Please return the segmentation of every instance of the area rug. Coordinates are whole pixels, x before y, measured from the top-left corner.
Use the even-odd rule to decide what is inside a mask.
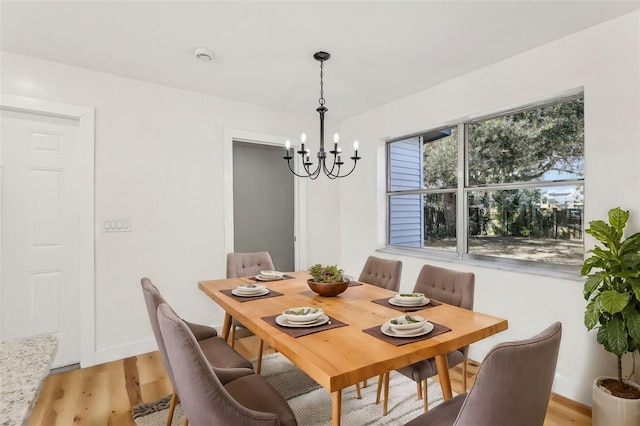
[[[369,379],[367,388],[361,388],[362,398],[357,400],[353,386],[343,390],[342,403],[342,424],[346,426],[385,425],[403,425],[423,412],[422,400],[417,400],[415,382],[394,371],[390,375],[388,415],[382,418],[382,404],[375,405],[377,378]],[[331,424],[331,395],[281,354],[271,354],[263,357],[262,374],[283,396],[291,407],[300,426],[326,426]],[[164,426],[166,422],[170,396],[150,404],[143,404],[133,409],[134,419],[137,426]],[[428,380],[428,398],[430,409],[443,401],[440,385],[436,381]],[[183,414],[180,404],[177,404],[172,424],[177,426],[182,424]]]

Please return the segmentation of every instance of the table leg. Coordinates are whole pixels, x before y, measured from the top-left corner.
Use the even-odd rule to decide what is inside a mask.
[[[231,315],[225,312],[225,315],[222,330],[222,338],[226,341],[227,341],[231,327],[232,319]]]
[[[342,400],[341,389],[336,391],[332,392],[332,426],[340,426],[341,412],[341,398]]]
[[[439,377],[443,395],[443,399],[447,400],[452,398],[452,392],[449,371],[448,363],[446,354],[442,355],[437,355],[435,358]]]

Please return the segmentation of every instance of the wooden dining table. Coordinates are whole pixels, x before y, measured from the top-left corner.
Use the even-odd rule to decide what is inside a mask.
[[[308,287],[307,280],[311,275],[306,271],[287,274],[292,278],[262,283],[276,296],[250,299],[234,297],[228,293],[240,284],[256,283],[251,277],[200,281],[198,287],[225,311],[222,335],[227,340],[233,317],[272,347],[286,357],[332,394],[332,425],[340,425],[342,398],[342,390],[365,380],[416,362],[435,357],[444,399],[451,399],[452,393],[446,354],[451,351],[478,341],[507,329],[508,320],[442,303],[433,307],[428,306],[410,314],[424,317],[451,330],[423,340],[397,346],[362,330],[381,326],[390,319],[402,315],[400,311],[372,301],[394,297],[395,292],[367,284],[349,286],[346,291],[334,297],[319,296]],[[281,313],[291,307],[319,307],[334,321],[345,325],[294,338],[286,328],[264,319]]]

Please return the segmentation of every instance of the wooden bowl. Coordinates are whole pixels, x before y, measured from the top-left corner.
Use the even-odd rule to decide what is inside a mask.
[[[312,279],[308,279],[307,282],[310,289],[321,296],[330,297],[335,296],[345,291],[349,285],[349,281],[340,282],[336,283],[330,283],[316,282]]]

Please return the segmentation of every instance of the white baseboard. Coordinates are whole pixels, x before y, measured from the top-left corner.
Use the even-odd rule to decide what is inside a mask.
[[[94,356],[94,365],[100,364],[146,353],[158,350],[158,348],[155,339],[142,340],[144,341],[133,342],[125,344],[96,350]],[[89,367],[89,365],[82,365],[81,368]]]

